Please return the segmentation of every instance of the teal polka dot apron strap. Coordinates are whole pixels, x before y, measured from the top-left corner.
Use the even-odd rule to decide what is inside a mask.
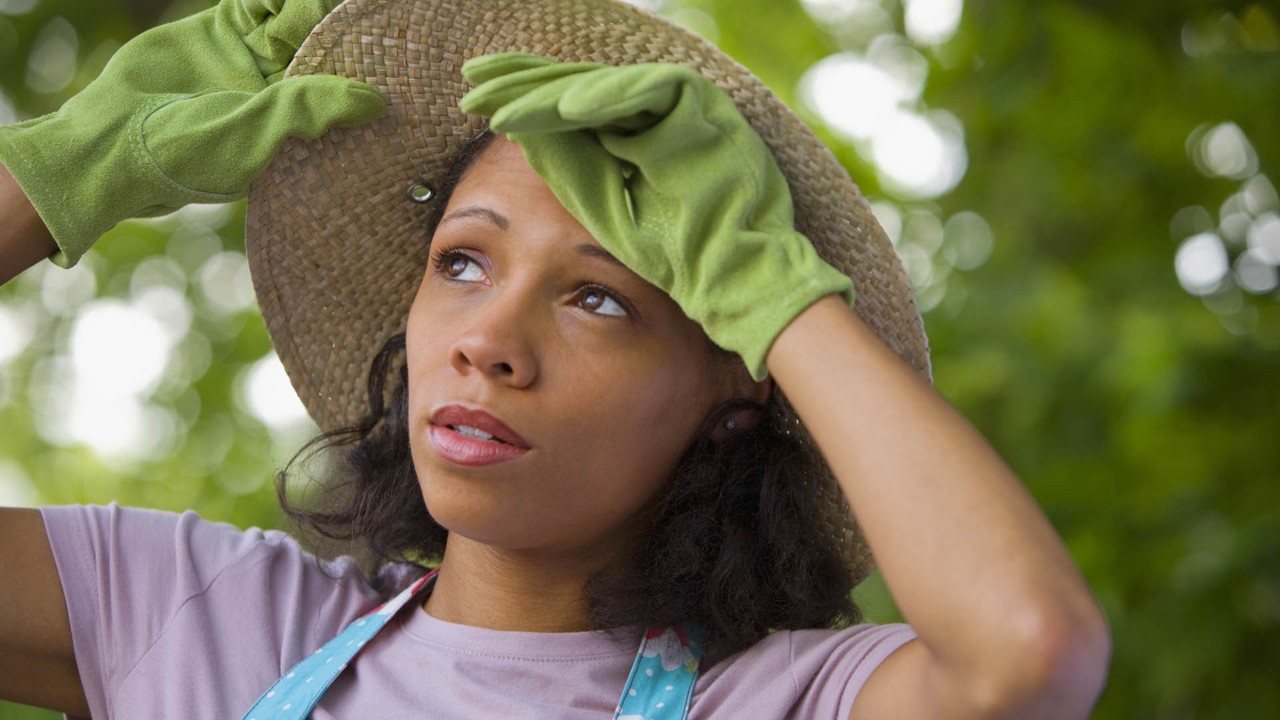
[[[688,624],[647,629],[614,714],[614,720],[684,720],[687,716],[706,634],[700,625]],[[400,609],[433,584],[437,571],[433,570],[388,602],[352,623],[331,641],[295,666],[261,695],[241,720],[306,720],[322,695],[366,643],[379,632]]]
[[[697,623],[687,622],[681,625],[647,630],[639,648],[630,674],[614,713],[613,720],[686,720],[691,703],[706,635],[704,627]]]
[[[313,654],[297,664],[262,695],[244,716],[242,720],[305,720],[326,690],[365,644],[382,629],[393,615],[434,581],[437,571],[433,570],[386,603],[348,625],[342,632]]]

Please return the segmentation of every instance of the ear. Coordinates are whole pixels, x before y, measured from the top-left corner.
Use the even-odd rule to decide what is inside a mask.
[[[721,400],[745,400],[757,405],[767,405],[775,388],[771,376],[759,381],[755,381],[740,358],[734,356],[733,360],[726,362],[727,375],[725,393]],[[721,443],[734,433],[755,427],[763,418],[762,411],[754,408],[745,408],[725,418],[726,423],[714,428],[711,433],[712,440]],[[732,422],[732,427],[727,426]]]

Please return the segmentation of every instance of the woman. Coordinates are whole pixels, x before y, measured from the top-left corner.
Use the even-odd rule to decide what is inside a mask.
[[[94,717],[303,717],[315,703],[314,717],[849,717],[1086,717],[1103,683],[1109,644],[1105,621],[1050,525],[989,445],[928,386],[923,336],[898,263],[835,162],[761,85],[702,41],[612,0],[548,2],[345,2],[311,33],[284,80],[279,72],[327,8],[314,3],[225,0],[218,8],[141,36],[120,51],[99,81],[51,119],[0,134],[4,190],[6,279],[43,254],[70,263],[120,218],[241,193],[250,180],[250,258],[264,315],[295,387],[344,460],[344,492],[327,511],[293,511],[324,532],[366,539],[371,560],[442,555],[428,577],[393,562],[372,582],[347,558],[318,567],[288,538],[144,510],[73,508],[2,511],[0,571],[23,580],[0,589],[0,696]],[[862,542],[848,523],[852,512],[910,626],[822,628],[848,618],[847,589],[867,572]],[[95,172],[78,204],[50,172],[70,154]],[[284,136],[314,138],[336,125],[318,144],[289,143],[262,172]],[[94,129],[86,107],[120,109]]]

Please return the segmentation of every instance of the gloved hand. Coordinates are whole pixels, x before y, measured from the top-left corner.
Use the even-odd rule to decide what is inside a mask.
[[[613,67],[591,63],[560,64],[534,55],[507,53],[475,58],[462,67],[463,74],[477,86],[462,99],[463,112],[491,116],[491,128],[512,138],[565,207],[604,247],[636,273],[668,294],[718,345],[739,354],[757,381],[769,374],[763,359],[784,327],[819,298],[838,292],[853,305],[853,281],[820,258],[807,238],[795,230],[790,189],[772,154],[726,93],[695,70],[671,63]]]
[[[245,197],[251,180],[264,169],[286,137],[316,139],[331,127],[356,126],[383,115],[386,103],[375,88],[350,79],[320,75],[278,81],[300,44],[339,0],[222,0],[220,4],[190,17],[145,31],[121,47],[96,79],[54,113],[0,129],[0,160],[25,192],[61,249],[50,259],[65,267],[73,266],[96,239],[123,219],[165,214],[193,202],[225,202]]]

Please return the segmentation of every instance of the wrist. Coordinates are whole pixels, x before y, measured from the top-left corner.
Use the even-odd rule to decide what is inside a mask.
[[[9,172],[4,164],[0,162],[0,216],[10,220],[0,227],[0,285],[53,253],[57,248],[47,227],[17,181]]]

